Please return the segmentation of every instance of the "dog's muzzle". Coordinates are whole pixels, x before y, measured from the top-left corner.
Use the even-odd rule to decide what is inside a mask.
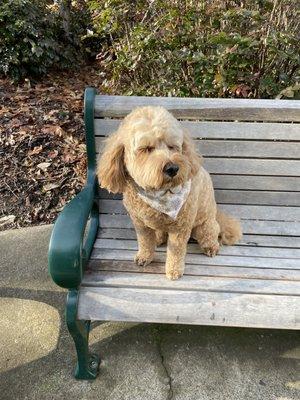
[[[163,171],[167,176],[172,178],[177,175],[179,168],[180,167],[176,164],[172,163],[167,163],[164,168]]]

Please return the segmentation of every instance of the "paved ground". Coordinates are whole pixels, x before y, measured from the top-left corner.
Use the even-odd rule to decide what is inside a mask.
[[[100,375],[95,382],[76,381],[71,374],[76,360],[73,344],[66,330],[63,316],[65,292],[53,284],[47,274],[47,248],[51,227],[46,226],[0,233],[0,295],[0,400],[40,399],[45,400],[62,399],[83,400],[87,399],[110,400],[171,400],[289,400],[300,399],[300,342],[298,333],[291,331],[242,329],[172,325],[106,323],[95,325],[91,335],[91,344],[94,351],[101,354],[103,360]]]

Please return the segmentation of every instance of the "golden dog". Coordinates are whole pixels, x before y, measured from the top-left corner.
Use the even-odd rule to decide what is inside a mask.
[[[221,244],[232,245],[241,238],[242,233],[239,221],[217,210],[211,178],[202,165],[202,158],[197,153],[189,134],[175,118],[163,107],[148,107],[137,108],[124,118],[117,131],[107,140],[105,149],[98,166],[98,175],[101,186],[114,193],[123,193],[123,202],[133,222],[136,231],[139,249],[134,260],[140,267],[149,264],[153,259],[156,246],[167,241],[166,274],[169,279],[177,279],[183,275],[187,242],[191,236],[196,239],[205,254],[212,257],[216,255]]]

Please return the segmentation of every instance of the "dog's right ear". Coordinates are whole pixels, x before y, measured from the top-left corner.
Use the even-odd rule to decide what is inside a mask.
[[[101,187],[106,189],[111,192],[116,193],[123,193],[125,188],[126,180],[126,173],[124,161],[124,145],[122,141],[118,132],[116,132],[107,139],[105,147],[104,152],[101,157],[98,164],[97,173],[100,184]]]

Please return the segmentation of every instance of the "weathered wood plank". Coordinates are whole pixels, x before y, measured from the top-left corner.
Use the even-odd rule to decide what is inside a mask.
[[[300,177],[300,160],[288,160],[254,159],[232,158],[216,158],[206,157],[204,160],[204,168],[211,174],[240,175],[275,176]],[[299,192],[299,182],[298,185],[294,190]],[[273,190],[276,190],[275,186]]]
[[[249,279],[250,278],[254,279],[289,280],[300,280],[300,270],[284,269],[270,269],[262,268],[240,267],[216,266],[207,266],[187,264],[186,263],[184,275],[190,275],[218,277],[225,277]],[[86,279],[93,282],[100,282],[102,278],[101,275],[103,271],[128,272],[146,273],[161,274],[165,274],[165,263],[152,262],[151,264],[144,267],[137,266],[134,262],[130,261],[110,260],[91,260],[83,278],[83,285]]]
[[[270,176],[266,176],[228,175],[219,174],[217,175],[211,175],[213,183],[215,189],[238,189],[257,190],[290,191],[300,191],[300,181],[299,177],[292,177]]]
[[[215,190],[221,189],[256,191],[288,191],[298,193],[300,192],[300,178],[298,177],[265,176],[230,175],[226,175],[218,174],[216,175],[212,174],[211,176]],[[114,195],[109,195],[106,190],[102,189],[100,193],[100,197],[107,198],[112,198]],[[121,198],[121,195],[115,195],[116,198]]]
[[[249,191],[227,190],[223,190],[215,189],[215,196],[217,203],[228,204],[255,205],[285,206],[300,206],[300,192],[296,192],[256,191]]]
[[[272,236],[272,234],[268,235],[258,234],[257,235],[253,234],[244,234],[242,240],[236,245],[257,246],[265,247],[286,248],[290,248],[293,250],[300,248],[300,236]]]
[[[298,259],[300,269],[300,249],[286,249],[270,247],[262,247],[238,246],[221,246],[218,256],[234,256],[257,257],[263,257],[279,259],[285,258],[288,259]],[[137,250],[138,246],[136,240],[108,239],[100,238],[95,241],[94,248],[105,249],[133,250]],[[200,254],[201,252],[200,248],[198,243],[188,243],[187,249],[187,253],[196,254]],[[166,252],[166,245],[164,245],[157,247],[156,252]]]
[[[295,221],[300,221],[300,207],[268,206],[249,205],[231,204],[223,204],[219,205],[222,210],[232,214],[242,219],[254,220],[258,220]],[[101,199],[99,202],[100,212],[106,214],[128,214],[125,208],[123,205],[122,200]]]
[[[259,175],[282,176],[299,176],[300,166],[300,161],[296,160],[271,160],[251,159],[235,158],[237,159],[223,158],[210,158],[208,157],[204,159],[204,166],[209,173],[243,175]]]
[[[136,273],[118,272],[103,271],[99,276],[99,280],[95,282],[90,274],[85,275],[82,286],[98,287],[143,288],[151,288],[159,290],[163,289],[178,290],[208,291],[234,293],[270,294],[300,296],[300,281],[265,280],[259,279],[251,279],[212,277],[206,277],[194,275],[185,275],[179,279],[174,281],[169,280],[163,274]]]
[[[242,222],[243,230],[244,234],[268,235],[287,236],[300,236],[300,224],[296,222],[272,221],[251,221],[243,220]],[[100,228],[133,228],[133,226],[129,216],[120,214],[118,215],[100,214],[99,219]],[[299,247],[299,238],[298,240],[298,245],[292,247]]]
[[[78,306],[78,318],[85,320],[99,320],[118,321],[175,323],[204,325],[234,326],[263,328],[300,329],[300,296],[292,296],[262,295],[232,293],[223,293],[192,291],[143,289],[95,288],[82,287],[80,290]]]
[[[259,191],[249,190],[243,190],[215,189],[215,196],[217,203],[222,204],[256,205],[291,206],[300,206],[300,192],[267,191],[257,190]],[[104,189],[100,189],[99,194],[99,199],[112,200],[121,200],[123,196],[120,194],[116,194],[110,193]]]
[[[247,220],[254,220],[258,219],[262,220],[285,221],[300,221],[300,207],[291,207],[269,206],[241,205],[236,205],[222,204],[219,205],[220,209],[233,215],[239,218]]]
[[[300,140],[300,124],[276,123],[226,122],[189,121],[181,121],[182,125],[188,130],[194,139],[200,139],[204,138],[209,139],[227,139],[260,140],[278,140],[287,141],[291,140],[295,141]],[[117,130],[122,120],[112,119],[95,119],[95,136],[108,136]]]
[[[240,158],[245,157],[264,158],[277,159],[275,158],[287,159],[300,158],[300,143],[292,143],[282,142],[278,143],[274,142],[239,141],[229,140],[195,140],[194,142],[197,149],[204,157],[238,157]],[[299,166],[299,176],[300,174],[300,164]]]
[[[113,239],[120,239],[125,240],[136,239],[136,233],[134,229],[114,228],[99,228],[97,235],[98,238]]]
[[[202,254],[196,254],[188,253],[185,260],[187,264],[211,266],[209,265],[218,266],[228,265],[227,266],[266,268],[283,269],[281,268],[300,270],[300,264],[299,259],[274,258],[254,257],[225,256],[219,255],[213,258],[209,258]],[[137,251],[127,250],[104,249],[94,248],[91,255],[91,259],[109,260],[132,261]],[[154,262],[165,262],[166,258],[166,254],[161,252],[156,252],[154,258]]]
[[[104,95],[95,97],[95,117],[124,117],[136,107],[151,105],[154,106],[162,106],[169,110],[176,117],[182,119],[228,120],[263,121],[280,121],[284,122],[291,121],[300,122],[300,105],[298,101],[294,100],[276,100],[232,99],[183,98],[167,97],[122,96],[114,96]]]
[[[254,141],[216,140],[203,140],[194,140],[197,151],[205,157],[242,157],[265,158],[274,159],[278,158],[283,159],[300,159],[300,143],[276,142]],[[96,151],[99,153],[103,153],[105,144],[105,138],[100,137],[96,137]]]
[[[244,233],[241,241],[234,246],[234,248],[238,248],[240,246],[245,246],[249,247],[254,250],[260,248],[264,249],[269,247],[273,248],[284,249],[288,249],[292,251],[299,249],[300,245],[300,237],[286,236],[277,236],[258,234],[246,234]],[[130,239],[136,239],[136,234],[134,229],[114,228],[100,228],[98,232],[98,238],[106,238],[121,239],[125,240]],[[224,246],[223,249],[230,248]]]
[[[272,221],[256,221],[242,220],[242,224],[243,230],[246,234],[263,234],[267,235],[288,236],[300,236],[300,224],[297,222]],[[299,245],[299,239],[298,241],[298,247]]]

